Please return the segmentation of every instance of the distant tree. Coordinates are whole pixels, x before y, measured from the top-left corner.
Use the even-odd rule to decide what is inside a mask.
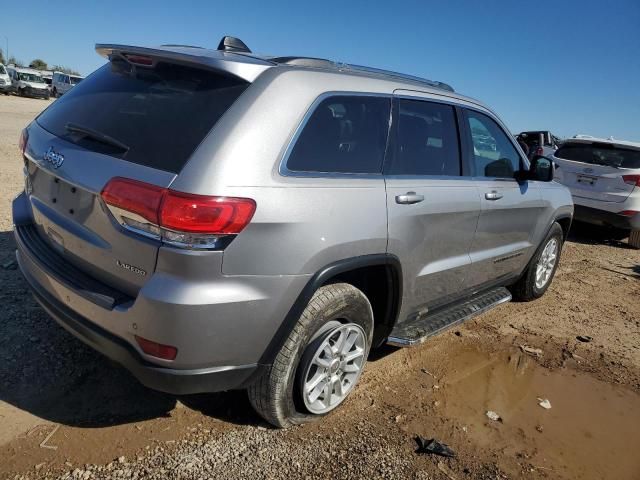
[[[8,58],[7,64],[13,64],[17,67],[24,67],[24,63],[13,56],[12,56]]]
[[[37,58],[32,61],[29,65],[30,68],[32,68],[40,70],[47,70],[47,64],[44,60]]]
[[[0,47],[0,63],[5,63],[4,53],[2,49]]]
[[[67,74],[80,76],[79,72],[68,67],[63,66],[59,65],[55,65],[49,68],[51,69],[49,70],[62,72]]]

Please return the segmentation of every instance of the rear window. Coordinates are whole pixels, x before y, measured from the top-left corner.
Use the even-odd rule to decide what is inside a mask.
[[[640,151],[636,150],[627,149],[608,144],[577,144],[565,144],[556,151],[554,155],[559,158],[578,162],[608,166],[620,168],[626,168],[633,169],[640,168]]]
[[[87,148],[150,167],[175,173],[179,172],[195,149],[215,124],[248,86],[245,81],[204,70],[160,62],[154,69],[135,67],[122,60],[114,60],[101,68],[63,96],[37,118],[37,122],[52,134]]]
[[[388,134],[391,102],[389,98],[369,96],[333,96],[322,101],[310,116],[288,158],[287,169],[294,171],[339,173],[381,173]]]

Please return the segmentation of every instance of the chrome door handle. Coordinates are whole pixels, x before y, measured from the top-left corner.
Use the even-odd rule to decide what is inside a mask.
[[[408,192],[403,195],[398,195],[395,197],[396,203],[401,204],[415,204],[424,201],[424,195],[420,195],[413,192]]]
[[[502,194],[497,192],[498,191],[493,191],[485,193],[485,198],[488,200],[497,200],[502,198],[503,196]]]

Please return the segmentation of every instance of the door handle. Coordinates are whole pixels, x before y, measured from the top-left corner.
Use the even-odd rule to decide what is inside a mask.
[[[394,198],[396,198],[396,203],[401,204],[415,204],[424,201],[424,195],[417,194],[411,191],[403,195],[398,195]]]
[[[498,191],[493,191],[485,193],[485,198],[488,200],[497,200],[502,198],[503,196],[502,194],[497,192]]]

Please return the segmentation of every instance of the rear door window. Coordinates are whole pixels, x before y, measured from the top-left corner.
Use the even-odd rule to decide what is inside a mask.
[[[621,148],[610,144],[600,143],[594,143],[592,144],[584,143],[565,144],[556,151],[554,155],[559,158],[569,160],[585,163],[601,165],[619,168],[624,168],[635,169],[640,168],[640,150],[636,150]]]
[[[178,173],[190,156],[209,131],[248,86],[247,82],[205,70],[161,62],[154,68],[137,68],[122,60],[114,60],[101,68],[55,102],[37,118],[37,122],[44,128],[55,135],[84,147],[157,169]],[[112,139],[116,142],[106,142],[105,138]],[[97,132],[91,136],[86,132]]]
[[[521,169],[521,157],[509,137],[493,119],[479,112],[465,109],[465,115],[469,132],[471,137],[469,144],[472,149],[469,155],[474,173],[476,177],[507,178],[513,179],[515,172]]]
[[[461,166],[457,127],[453,106],[418,100],[399,99],[397,139],[394,156],[388,173],[394,175],[455,176],[459,176],[461,172]]]
[[[337,173],[361,173],[368,174],[381,173],[388,135],[391,102],[390,98],[370,96],[345,96],[331,96],[321,101],[308,119],[292,149],[287,161],[287,167],[290,171]]]

